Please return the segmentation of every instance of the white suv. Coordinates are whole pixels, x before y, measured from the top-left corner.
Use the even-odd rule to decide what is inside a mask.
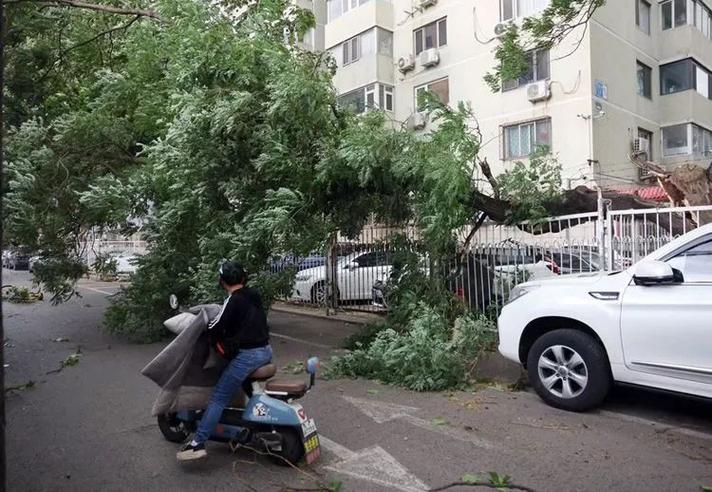
[[[500,342],[499,351],[506,357],[522,364],[527,368],[530,381],[541,398],[552,406],[575,411],[590,409],[602,402],[614,381],[712,398],[712,223],[688,233],[664,246],[623,272],[583,274],[527,282],[514,287],[498,321]]]

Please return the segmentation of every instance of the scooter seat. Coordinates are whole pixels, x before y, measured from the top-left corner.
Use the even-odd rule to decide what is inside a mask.
[[[307,386],[305,382],[273,381],[266,384],[266,391],[268,392],[285,393],[291,396],[300,397],[306,394]]]
[[[248,379],[254,381],[265,381],[271,378],[276,374],[277,368],[275,365],[270,363],[259,368],[249,375]]]

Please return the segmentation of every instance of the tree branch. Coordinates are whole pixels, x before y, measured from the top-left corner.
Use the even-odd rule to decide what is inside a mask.
[[[70,7],[89,10],[128,16],[148,17],[161,22],[166,22],[157,12],[150,10],[116,7],[111,5],[107,5],[91,3],[77,0],[2,0],[3,4],[7,5],[23,3],[29,3],[43,6],[66,7]]]
[[[77,43],[61,51],[60,52],[55,60],[45,72],[39,77],[35,83],[38,84],[45,80],[54,69],[63,59],[66,54],[73,50],[86,45],[104,36],[109,35],[114,32],[127,29],[134,23],[143,17],[137,14],[133,19],[126,23],[101,32],[94,36],[86,40]]]
[[[478,482],[466,481],[458,481],[440,487],[429,489],[429,492],[437,492],[446,490],[457,487],[481,487],[500,490],[517,490],[527,492],[537,492],[533,489],[525,486],[515,484],[497,485],[487,482],[482,481]]]

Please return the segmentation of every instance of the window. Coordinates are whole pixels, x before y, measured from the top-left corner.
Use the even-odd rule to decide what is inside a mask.
[[[670,266],[681,271],[683,275],[685,283],[707,283],[712,282],[712,238],[689,249],[667,261]]]
[[[663,156],[669,156],[687,154],[689,154],[688,125],[684,124],[667,127],[662,129],[663,139]]]
[[[338,97],[338,103],[341,108],[350,108],[357,113],[362,113],[372,108],[378,108],[393,112],[394,102],[394,87],[383,84],[371,84],[349,92]]]
[[[637,94],[644,97],[651,99],[652,97],[651,85],[652,83],[652,69],[639,61],[637,63]]]
[[[370,29],[346,41],[341,45],[342,57],[342,62],[340,66],[345,66],[357,61],[365,55],[374,53],[376,49],[376,33],[374,29]]]
[[[664,95],[691,89],[693,85],[693,62],[689,59],[668,64],[660,67],[661,89],[661,94]]]
[[[504,156],[506,160],[527,157],[538,147],[551,147],[551,120],[548,118],[504,127]]]
[[[706,5],[704,0],[667,0],[661,3],[662,21],[662,29],[665,30],[686,25],[693,25],[706,37],[712,39],[712,10]]]
[[[635,0],[636,4],[636,25],[644,32],[649,35],[651,31],[650,30],[651,6],[646,0]]]
[[[383,84],[379,84],[379,97],[380,105],[381,109],[388,111],[394,111],[394,90],[392,86],[385,85]]]
[[[390,265],[391,261],[390,255],[391,256],[390,252],[383,251],[373,252],[366,253],[354,259],[354,262],[357,263],[360,268],[369,267],[385,266]]]
[[[418,29],[414,30],[415,53],[416,55],[427,49],[443,46],[447,44],[447,31],[446,18],[444,18],[426,25]]]
[[[695,124],[691,124],[692,136],[692,154],[708,157],[712,154],[712,132]]]
[[[447,78],[445,78],[415,88],[416,106],[419,112],[424,109],[422,100],[423,94],[427,91],[436,95],[439,101],[445,104],[449,104],[449,83]]]
[[[527,72],[517,79],[503,81],[502,86],[503,91],[512,90],[532,82],[542,80],[547,80],[550,76],[550,58],[548,50],[541,50],[537,51],[531,51],[526,54],[528,67]]]
[[[695,87],[697,92],[706,98],[710,98],[710,76],[706,70],[699,66],[695,66]]]
[[[500,0],[500,19],[503,21],[530,16],[542,11],[548,6],[550,0]]]
[[[360,45],[358,36],[357,36],[346,41],[342,44],[342,65],[345,66],[358,60],[360,56],[359,55],[359,49]]]
[[[712,74],[706,69],[697,63],[692,59],[687,59],[665,65],[660,67],[661,77],[661,94],[665,95],[686,90],[694,89],[704,97],[712,99]]]
[[[327,12],[328,18],[327,22],[331,22],[349,11],[354,9],[361,5],[366,3],[370,0],[327,0]]]

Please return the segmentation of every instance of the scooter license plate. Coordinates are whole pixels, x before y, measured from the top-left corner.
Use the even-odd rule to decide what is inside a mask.
[[[315,422],[313,418],[306,421],[301,424],[303,436],[307,437],[311,434],[316,433],[317,430]]]
[[[305,459],[306,463],[309,465],[318,459],[320,455],[320,444],[315,425],[314,418],[302,423],[302,429],[304,437]]]

